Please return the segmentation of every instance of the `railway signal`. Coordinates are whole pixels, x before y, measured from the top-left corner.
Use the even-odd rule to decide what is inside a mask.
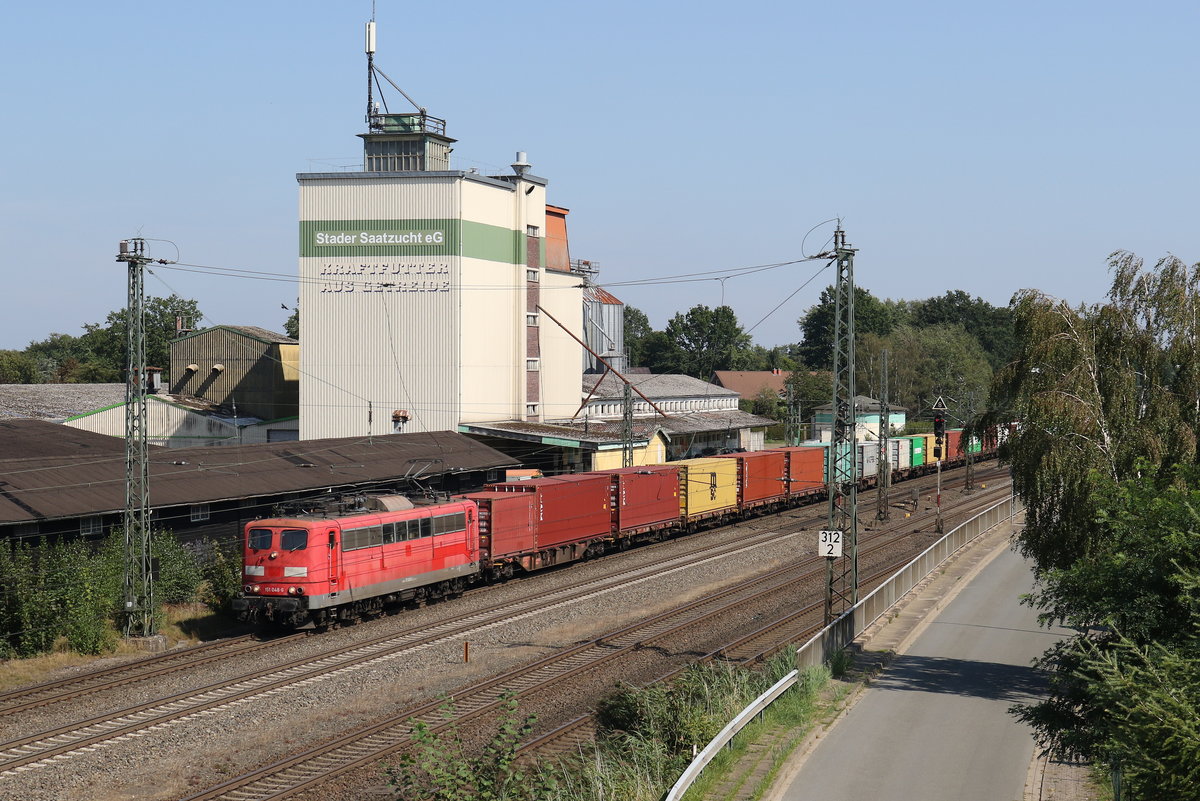
[[[940,395],[933,405],[932,409],[934,413],[933,421],[934,433],[934,442],[933,457],[939,460],[942,458],[943,444],[945,440],[946,426],[946,412],[947,408],[944,400]]]

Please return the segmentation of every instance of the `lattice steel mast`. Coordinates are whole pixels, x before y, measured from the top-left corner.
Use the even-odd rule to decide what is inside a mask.
[[[856,427],[855,334],[853,259],[855,250],[847,246],[844,233],[839,226],[835,233],[834,247],[837,266],[833,352],[833,392],[831,441],[828,456],[828,529],[842,532],[843,556],[827,558],[827,572],[825,614],[826,623],[857,602],[858,573],[857,532]]]
[[[153,260],[145,256],[145,240],[138,238],[120,242],[117,260],[128,264],[127,319],[127,375],[125,399],[125,450],[126,492],[124,522],[124,630],[126,635],[137,633],[146,636],[155,633],[152,564],[150,536],[146,390],[147,386],[146,345],[144,318],[144,267]]]
[[[879,430],[879,455],[877,497],[877,521],[887,521],[890,517],[890,509],[889,502],[891,482],[891,467],[889,455],[890,433],[890,424],[888,360],[888,351],[883,349],[882,353]]]

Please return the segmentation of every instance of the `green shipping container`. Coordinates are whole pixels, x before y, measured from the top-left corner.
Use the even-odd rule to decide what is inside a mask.
[[[916,436],[909,436],[904,438],[911,441],[912,445],[911,450],[911,466],[922,466],[925,462],[925,437],[918,435]]]

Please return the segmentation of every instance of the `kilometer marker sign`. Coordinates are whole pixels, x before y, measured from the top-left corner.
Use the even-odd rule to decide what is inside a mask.
[[[830,558],[842,556],[842,538],[843,532],[839,530],[820,530],[819,534],[818,551],[819,556],[830,557]]]

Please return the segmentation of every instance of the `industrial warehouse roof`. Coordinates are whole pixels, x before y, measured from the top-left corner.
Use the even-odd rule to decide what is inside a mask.
[[[3,460],[25,457],[59,457],[88,458],[99,456],[115,455],[124,458],[125,439],[79,429],[43,420],[19,419],[0,419],[0,455]]]
[[[867,396],[857,395],[855,399],[855,407],[858,414],[877,413],[881,410],[881,404],[879,400]],[[889,411],[892,413],[899,413],[907,410],[903,407],[897,404],[889,403]],[[821,411],[828,412],[832,409],[832,403],[826,403],[816,407],[815,406],[814,411],[819,412]]]
[[[150,456],[150,505],[157,508],[368,484],[405,478],[515,466],[513,459],[455,432],[424,433],[298,441],[239,446],[153,450]],[[0,524],[94,515],[123,510],[125,503],[123,440],[115,439],[122,451],[81,460],[78,456],[37,456],[0,459]],[[62,426],[64,436],[77,437],[81,432]]]
[[[752,400],[764,389],[770,389],[780,396],[784,392],[786,382],[791,375],[791,371],[714,371],[714,383],[725,388],[735,390],[743,399]]]
[[[603,450],[622,445],[622,421],[589,421],[577,420],[550,423],[506,422],[460,424],[459,430],[465,433],[580,448],[586,450]],[[769,426],[777,423],[773,420],[737,410],[697,412],[638,418],[633,423],[634,443],[639,444],[647,442],[659,429],[669,437],[675,434],[687,434]]]
[[[43,420],[61,420],[86,412],[124,402],[126,387],[124,383],[105,384],[0,384],[0,418],[31,418]]]
[[[459,424],[459,431],[464,433],[545,444],[551,444],[590,450],[599,450],[622,446],[622,422],[585,422],[580,420],[571,422],[549,423],[538,423],[518,421]],[[635,444],[644,444],[662,427],[656,422],[643,421],[634,422],[633,435]]]
[[[200,329],[180,337],[175,341],[191,338],[218,330],[226,330],[270,344],[298,344],[298,340],[266,329],[254,326],[220,325],[204,329]]]
[[[738,393],[693,377],[679,374],[625,374],[631,384],[652,400],[659,399],[687,397],[737,397]],[[584,374],[582,384],[583,392],[585,397],[590,394],[593,399],[624,399],[624,382],[611,372],[606,372],[598,383],[596,374]]]

